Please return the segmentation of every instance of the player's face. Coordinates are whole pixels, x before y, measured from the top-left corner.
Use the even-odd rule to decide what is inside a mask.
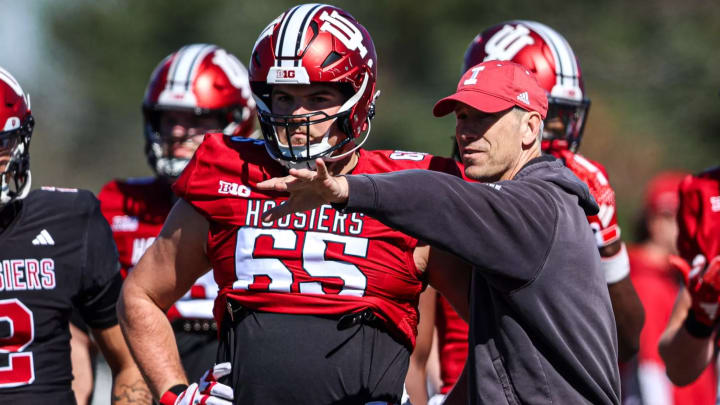
[[[557,116],[553,117],[549,117],[545,120],[544,125],[544,130],[543,139],[565,139],[566,126],[562,119]]]
[[[219,116],[213,115],[207,115],[199,116],[187,111],[168,111],[161,114],[159,125],[159,129],[166,148],[165,152],[166,156],[187,159],[191,158],[195,151],[199,146],[202,141],[204,134],[208,132],[220,131],[222,127]]]
[[[10,159],[12,151],[16,146],[18,141],[18,137],[13,135],[0,135],[0,173],[4,171]]]
[[[328,142],[330,146],[337,144],[346,135],[339,129],[335,119],[317,122],[321,119],[336,113],[345,101],[345,97],[339,89],[329,84],[314,84],[310,85],[278,85],[273,88],[271,98],[273,114],[284,115],[299,115],[315,113],[325,113],[315,115],[308,118],[293,118],[290,122],[298,122],[297,126],[276,126],[276,132],[280,143],[288,146],[288,137],[290,146],[305,146],[309,140],[310,144],[320,142],[325,135],[329,134]]]
[[[522,148],[522,138],[519,129],[520,122],[516,114],[509,110],[492,114],[484,113],[459,102],[455,110],[456,118],[456,138],[461,158],[465,166],[465,174],[472,179],[487,182],[502,180],[519,158]]]

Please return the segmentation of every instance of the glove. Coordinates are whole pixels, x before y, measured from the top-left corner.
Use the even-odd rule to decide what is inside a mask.
[[[231,401],[234,396],[233,389],[229,386],[217,382],[218,379],[230,374],[231,370],[231,363],[226,362],[215,365],[203,375],[198,383],[194,383],[189,386],[179,385],[173,387],[162,395],[160,399],[160,405],[195,405],[199,404],[216,405],[232,405]]]
[[[683,275],[688,290],[692,299],[692,306],[691,311],[696,321],[710,328],[714,327],[717,322],[719,313],[717,308],[720,301],[720,256],[717,256],[708,263],[704,255],[697,255],[693,261],[692,266],[688,264],[685,260],[677,256],[671,256],[669,260],[672,267],[680,271]]]

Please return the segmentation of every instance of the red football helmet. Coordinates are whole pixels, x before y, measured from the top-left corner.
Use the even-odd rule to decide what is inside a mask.
[[[31,177],[29,159],[29,145],[34,125],[34,120],[31,114],[29,96],[25,94],[16,79],[8,72],[0,67],[0,164],[6,165],[0,176],[0,207],[18,199],[26,197],[29,192],[31,183]]]
[[[487,29],[475,37],[465,53],[463,72],[481,62],[489,60],[509,60],[523,65],[535,73],[538,82],[548,93],[549,107],[543,139],[543,149],[552,147],[568,148],[572,151],[576,151],[580,143],[590,104],[590,100],[586,97],[580,68],[574,52],[564,37],[551,28],[538,22],[517,20],[502,23]],[[550,123],[558,118],[564,126],[564,135],[558,136],[549,130]]]
[[[218,117],[225,135],[246,137],[250,135],[254,128],[255,105],[249,85],[247,69],[236,57],[225,50],[214,45],[204,44],[191,44],[184,47],[163,59],[153,72],[145,94],[142,107],[145,121],[146,153],[150,165],[159,176],[173,178],[178,177],[190,159],[174,157],[166,146],[168,143],[184,141],[160,132],[160,120],[164,112],[173,111],[190,112],[199,117]]]
[[[314,160],[320,156],[329,161],[341,159],[362,145],[370,133],[370,121],[374,115],[377,57],[372,39],[366,29],[344,10],[333,6],[320,4],[306,4],[292,7],[269,24],[260,35],[255,44],[250,61],[250,82],[257,103],[259,120],[268,152],[283,165],[290,167],[314,167]],[[298,115],[280,115],[272,113],[270,98],[272,86],[278,84],[291,84],[306,85],[316,83],[338,83],[339,89],[349,96],[337,113],[331,116],[321,112]],[[334,119],[347,137],[335,145],[328,145],[328,132],[319,143],[296,146],[285,145],[277,138],[276,127],[288,128],[292,125],[311,125]],[[365,131],[365,139],[354,148],[339,155],[331,155]]]

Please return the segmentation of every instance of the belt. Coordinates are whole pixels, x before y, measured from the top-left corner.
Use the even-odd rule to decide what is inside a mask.
[[[358,324],[363,324],[372,326],[377,327],[382,327],[383,323],[381,319],[370,309],[365,309],[365,310],[358,312],[344,315],[339,318],[337,326],[338,330],[343,330]]]
[[[185,319],[181,318],[176,320],[172,322],[172,326],[174,331],[191,333],[206,334],[213,333],[213,334],[217,332],[217,323],[212,319]]]
[[[346,329],[358,324],[364,324],[380,328],[384,328],[383,321],[370,309],[365,309],[365,310],[349,314],[346,314],[338,318],[337,330],[341,330]],[[237,302],[231,299],[227,299],[227,312],[232,324],[241,320],[249,314],[256,311],[246,308]]]

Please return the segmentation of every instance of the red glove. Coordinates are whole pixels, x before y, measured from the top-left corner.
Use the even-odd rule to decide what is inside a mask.
[[[695,257],[691,266],[683,259],[677,256],[670,256],[670,265],[677,269],[683,274],[687,288],[692,298],[692,310],[695,320],[709,327],[714,327],[717,322],[720,311],[718,311],[718,306],[720,302],[720,256],[717,256],[708,263],[704,255],[699,255]]]
[[[194,405],[198,404],[217,405],[232,405],[231,401],[234,395],[231,387],[217,382],[217,379],[230,374],[231,364],[227,362],[218,364],[204,374],[199,383],[194,383],[189,386],[179,385],[173,387],[162,395],[159,401],[161,405]]]

